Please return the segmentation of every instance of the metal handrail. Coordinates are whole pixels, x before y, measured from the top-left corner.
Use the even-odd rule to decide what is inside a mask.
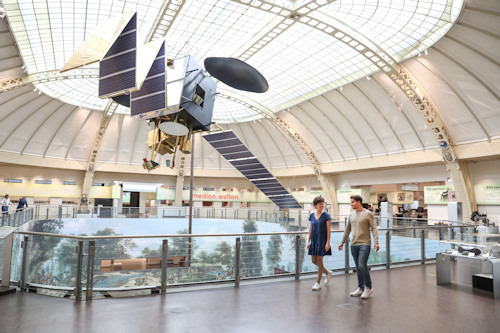
[[[102,239],[148,238],[173,238],[180,237],[178,238],[187,237],[224,237],[247,236],[251,235],[254,236],[277,235],[297,235],[308,234],[308,231],[282,232],[251,233],[230,233],[208,234],[171,234],[149,235],[125,235],[103,236],[81,236],[58,234],[27,231],[16,231],[15,234],[46,236],[61,238],[81,239],[85,240]],[[409,230],[432,229],[445,229],[456,228],[460,226],[428,225],[429,226],[411,227],[378,228],[376,229],[379,231],[394,231]],[[331,233],[343,233],[345,230],[332,230]]]

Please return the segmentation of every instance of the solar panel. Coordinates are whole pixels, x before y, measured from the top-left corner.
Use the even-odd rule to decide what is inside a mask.
[[[206,134],[202,136],[237,169],[272,201],[281,209],[290,208],[303,208],[296,200],[279,182],[254,156],[232,131],[223,131],[221,132]]]
[[[165,56],[165,45],[163,43],[159,50],[157,55],[152,65],[140,90],[131,93],[131,116],[146,113],[163,110],[167,107],[166,93]]]
[[[111,47],[100,62],[99,73],[99,98],[105,98],[120,95],[135,88],[136,80],[136,73],[137,27],[137,13],[135,13]]]

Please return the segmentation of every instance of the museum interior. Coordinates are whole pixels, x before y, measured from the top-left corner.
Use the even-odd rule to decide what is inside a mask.
[[[0,280],[0,332],[105,332],[111,329],[139,332],[400,332],[403,327],[409,332],[497,332],[500,321],[500,73],[500,0],[0,0]],[[367,266],[373,282],[373,296],[353,297],[352,291],[363,286],[350,222],[357,219],[354,196],[362,198],[362,211],[373,217]],[[321,266],[309,254],[309,241],[321,210],[312,202],[320,196],[328,216],[327,242],[333,254],[324,256],[325,279],[311,290]]]

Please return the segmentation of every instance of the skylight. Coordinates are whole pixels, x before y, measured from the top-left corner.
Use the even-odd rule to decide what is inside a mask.
[[[463,5],[463,0],[430,0],[408,1],[380,0],[339,0],[331,2],[316,0],[311,3],[305,17],[295,20],[282,15],[290,15],[294,2],[290,2],[288,7],[276,7],[288,3],[283,1],[272,3],[250,1],[204,0],[141,1],[137,0],[76,0],[72,1],[50,0],[3,0],[9,22],[22,56],[28,74],[59,71],[96,25],[124,12],[137,10],[139,43],[144,43],[149,35],[153,38],[166,37],[166,51],[169,59],[191,54],[201,65],[206,57],[239,57],[246,54],[246,61],[260,71],[268,80],[270,88],[265,94],[244,93],[246,97],[276,112],[374,73],[379,69],[355,49],[330,36],[323,27],[330,26],[355,36],[363,42],[383,50],[398,62],[410,58],[430,47],[446,33],[457,19]],[[107,103],[97,97],[97,78],[83,77],[34,83],[38,90],[48,95],[74,105],[102,111]],[[214,121],[222,123],[253,120],[263,117],[261,113],[236,102],[217,98],[214,111]],[[99,64],[91,64],[86,67],[97,70]],[[121,108],[116,112],[128,112],[128,108]],[[232,88],[219,84],[230,92]],[[313,25],[307,22],[311,20],[318,21]],[[167,15],[162,17],[165,9]]]

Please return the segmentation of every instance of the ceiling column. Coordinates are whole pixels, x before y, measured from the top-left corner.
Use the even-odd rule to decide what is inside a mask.
[[[99,124],[93,138],[92,144],[89,156],[87,163],[84,180],[82,188],[82,198],[84,195],[88,198],[90,197],[90,193],[93,180],[94,176],[97,159],[98,154],[101,147],[102,140],[112,117],[114,113],[118,106],[119,105],[115,103],[110,99],[107,104],[105,109],[102,114],[100,119]]]

